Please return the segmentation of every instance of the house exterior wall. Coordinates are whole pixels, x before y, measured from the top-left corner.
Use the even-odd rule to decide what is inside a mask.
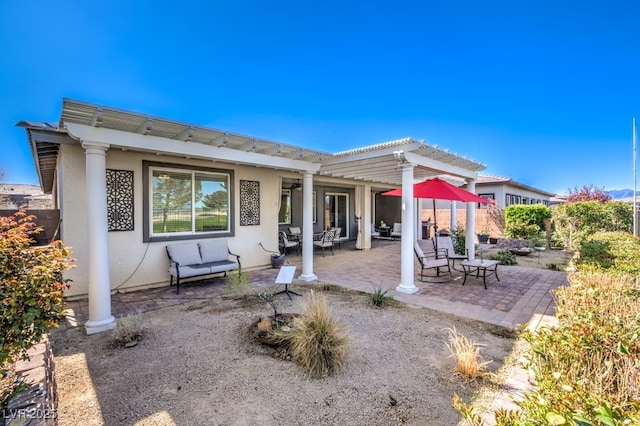
[[[510,185],[492,184],[477,184],[476,189],[477,194],[481,195],[495,193],[496,206],[501,209],[505,209],[507,205],[506,198],[507,194],[519,196],[525,198],[544,201],[548,206],[550,198],[548,195],[518,187]],[[538,204],[535,202],[529,202],[525,204]]]
[[[167,242],[143,242],[143,160],[193,166],[221,168],[234,171],[234,189],[233,193],[235,236],[227,238],[230,250],[240,255],[243,269],[270,265],[270,254],[259,246],[260,241],[265,248],[277,247],[278,211],[278,202],[280,191],[277,171],[261,168],[163,156],[111,149],[107,151],[106,168],[134,171],[134,231],[113,231],[108,234],[111,290],[121,290],[168,285],[168,259],[165,248]],[[82,296],[88,294],[88,264],[87,217],[84,149],[78,146],[61,145],[59,168],[59,181],[64,184],[60,191],[63,240],[65,245],[72,248],[76,267],[65,274],[72,280],[71,287],[67,292],[67,296]],[[260,224],[253,226],[240,226],[239,195],[240,180],[260,181]]]

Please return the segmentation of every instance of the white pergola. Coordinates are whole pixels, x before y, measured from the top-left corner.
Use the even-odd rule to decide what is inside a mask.
[[[433,176],[446,176],[459,179],[467,183],[466,189],[474,193],[477,174],[486,166],[467,158],[411,138],[407,138],[333,154],[145,115],[68,99],[64,99],[59,125],[23,122],[17,124],[27,129],[42,188],[47,194],[55,190],[56,163],[59,144],[79,144],[85,149],[86,164],[87,210],[89,217],[89,320],[86,325],[89,333],[111,328],[114,324],[110,303],[110,287],[106,206],[105,156],[107,150],[116,149],[144,152],[152,152],[156,154],[250,165],[301,174],[303,183],[303,236],[313,234],[312,193],[314,181],[350,183],[356,190],[356,212],[360,212],[362,224],[372,223],[371,193],[402,186],[401,278],[396,290],[407,293],[416,293],[413,270],[413,242],[416,237],[420,218],[413,195],[413,184]],[[313,246],[311,237],[303,239],[303,263],[301,279],[311,281],[318,279],[313,272]],[[466,232],[466,245],[472,259],[474,255],[474,227],[468,226]],[[370,247],[370,226],[362,226],[363,248]],[[475,203],[467,203],[467,223],[475,223]]]

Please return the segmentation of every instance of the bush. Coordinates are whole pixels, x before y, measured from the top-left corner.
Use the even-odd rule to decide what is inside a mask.
[[[497,424],[566,424],[595,425],[640,424],[640,323],[637,316],[640,311],[640,282],[631,278],[617,277],[609,274],[577,272],[568,277],[571,285],[556,291],[558,327],[542,327],[537,333],[526,331],[522,335],[529,344],[527,367],[537,386],[518,403],[520,410],[517,414],[513,411],[496,413]]]
[[[458,224],[456,228],[453,231],[452,236],[452,240],[455,254],[465,255],[466,251],[466,239],[465,228]]]
[[[513,265],[517,264],[517,261],[516,256],[507,249],[501,249],[495,254],[490,257],[493,260],[497,260],[503,265]]]
[[[634,276],[640,276],[640,238],[636,238],[631,234],[623,232],[601,232],[589,236],[581,245],[579,258],[576,263],[576,267],[580,270],[585,271],[605,271],[622,274],[630,274]]]
[[[14,216],[0,217],[0,299],[2,307],[0,311],[0,369],[7,363],[11,363],[19,356],[23,359],[29,359],[25,351],[40,341],[42,337],[52,327],[57,327],[59,321],[64,318],[64,302],[63,289],[68,286],[67,281],[63,279],[63,271],[71,267],[70,249],[64,247],[60,241],[54,241],[51,245],[43,247],[31,247],[31,236],[40,231],[33,222],[35,218],[18,211]]]
[[[545,229],[545,219],[551,218],[551,210],[547,207],[541,204],[535,205],[512,205],[507,207],[505,213],[505,235],[507,238],[530,239],[540,237]]]
[[[116,327],[111,332],[111,338],[114,346],[119,347],[126,347],[133,346],[143,338],[143,330],[142,317],[139,315],[131,315],[129,316],[118,319]]]
[[[226,295],[233,298],[247,298],[251,294],[253,287],[249,279],[248,274],[244,271],[237,270],[233,270],[228,273],[226,277],[226,286],[224,290]]]
[[[325,296],[315,294],[312,290],[305,304],[303,315],[295,319],[291,332],[287,334],[289,348],[292,358],[304,368],[311,376],[319,378],[329,376],[343,368],[345,364],[351,349],[350,340],[344,327],[332,314]]]
[[[568,203],[561,205],[554,209],[552,216],[554,232],[552,238],[562,246],[574,251],[591,235],[597,232],[631,232],[633,217],[633,207],[630,203],[618,202],[611,202],[601,203],[597,201],[583,201],[585,202]]]

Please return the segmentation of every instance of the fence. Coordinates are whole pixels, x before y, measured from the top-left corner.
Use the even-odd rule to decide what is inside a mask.
[[[33,210],[26,210],[26,214],[33,215],[37,218],[34,221],[38,227],[40,227],[44,230],[34,236],[36,246],[37,245],[45,245],[50,243],[50,242],[61,238],[59,230],[60,216],[60,211],[56,209],[37,210],[31,209]],[[7,217],[14,214],[19,210],[0,210],[0,216]]]

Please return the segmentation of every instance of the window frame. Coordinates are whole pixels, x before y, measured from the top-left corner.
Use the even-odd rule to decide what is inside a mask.
[[[235,179],[234,170],[226,169],[204,167],[173,163],[154,162],[143,160],[143,242],[159,242],[168,241],[191,240],[214,238],[223,238],[235,236]],[[157,235],[153,235],[152,230],[151,210],[153,193],[151,188],[152,182],[151,174],[153,170],[164,169],[168,171],[178,171],[194,173],[198,172],[224,174],[228,176],[229,193],[228,230],[224,231],[199,232],[181,233],[174,235],[169,234]]]

